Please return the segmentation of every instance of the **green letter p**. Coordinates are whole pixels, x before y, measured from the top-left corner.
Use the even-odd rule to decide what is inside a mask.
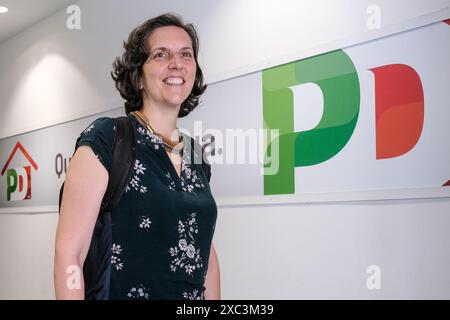
[[[279,144],[279,160],[278,169],[275,174],[270,173],[266,165],[264,175],[264,194],[291,194],[295,192],[295,167],[310,166],[321,163],[331,158],[341,151],[349,140],[355,128],[359,112],[360,98],[359,82],[356,70],[351,60],[342,50],[328,53],[268,69],[263,71],[263,106],[264,128],[268,133],[272,130],[278,130],[279,134],[277,143]],[[294,132],[294,87],[313,83],[321,89],[323,100],[323,113],[317,125],[309,130]],[[268,163],[268,153],[275,138],[269,136],[265,139],[265,163]]]

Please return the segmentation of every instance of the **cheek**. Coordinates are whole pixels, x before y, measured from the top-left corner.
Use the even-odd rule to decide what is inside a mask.
[[[195,63],[193,63],[189,68],[189,73],[191,77],[192,82],[193,81],[195,80],[197,68]]]
[[[154,81],[158,79],[158,77],[159,73],[154,71],[153,69],[151,72],[150,70],[147,74],[147,79],[151,80],[149,81]]]
[[[143,77],[144,79],[153,80],[158,79],[159,75],[161,74],[160,67],[156,65],[147,65],[147,66],[143,71]]]

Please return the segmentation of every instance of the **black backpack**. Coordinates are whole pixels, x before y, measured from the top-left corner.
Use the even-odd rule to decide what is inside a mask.
[[[136,139],[134,133],[134,127],[130,120],[126,117],[113,118],[116,127],[113,145],[111,168],[109,174],[109,179],[107,189],[103,198],[99,214],[97,218],[88,252],[83,267],[83,274],[86,300],[100,300],[109,299],[109,270],[111,258],[110,251],[112,244],[111,234],[110,230],[111,226],[111,212],[118,204],[124,192],[133,171],[134,164],[136,159]],[[206,176],[209,178],[211,173],[209,164],[203,160],[203,148],[191,137],[191,150],[192,160],[195,150],[201,150],[202,160],[201,164]],[[64,182],[60,188],[59,201],[59,210],[60,212],[64,186]]]
[[[111,226],[111,212],[119,203],[132,172],[136,157],[136,142],[133,125],[127,117],[113,118],[116,128],[113,143],[112,160],[107,189],[102,200],[99,214],[97,218],[88,252],[83,267],[83,271],[85,294],[85,300],[104,300],[109,298],[109,275],[108,271],[110,266],[110,251],[112,244],[111,234],[110,230]],[[64,182],[60,188],[59,199],[59,211],[60,213],[64,186]]]

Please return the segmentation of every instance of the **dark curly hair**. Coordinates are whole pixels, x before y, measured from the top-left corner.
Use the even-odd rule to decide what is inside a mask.
[[[193,88],[187,99],[182,103],[178,117],[186,117],[192,110],[198,106],[200,97],[207,88],[203,83],[203,73],[198,63],[197,59],[199,47],[199,41],[196,29],[192,24],[184,24],[181,18],[174,14],[167,13],[148,20],[139,26],[130,33],[127,41],[122,44],[125,50],[122,56],[115,59],[111,75],[120,94],[125,100],[125,110],[127,115],[133,111],[137,111],[141,109],[143,105],[143,101],[140,86],[140,82],[143,75],[142,68],[149,56],[149,49],[146,44],[149,36],[156,28],[167,26],[175,26],[180,28],[187,32],[191,40],[196,64],[196,74]]]

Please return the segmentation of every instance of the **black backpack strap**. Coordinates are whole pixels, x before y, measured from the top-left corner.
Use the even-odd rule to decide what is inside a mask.
[[[110,211],[117,206],[122,196],[132,172],[136,158],[136,143],[133,124],[131,122],[127,117],[119,117],[114,119],[116,131],[110,172],[108,186],[103,199],[101,207],[101,211]]]
[[[64,181],[60,188],[59,196],[58,209],[58,213],[62,212],[61,211],[61,208],[62,200],[64,189]]]
[[[203,160],[202,163],[202,167],[205,173],[208,180],[208,184],[209,183],[211,175],[211,166],[210,164],[205,161],[207,160]],[[202,149],[202,160],[203,158],[203,153],[204,151],[202,147]]]
[[[192,160],[194,164],[198,162],[195,162],[195,154],[199,155],[200,153],[201,165],[203,170],[209,182],[211,175],[211,166],[207,161],[206,157],[204,157],[204,150],[202,146],[194,139],[191,136],[191,162]]]

